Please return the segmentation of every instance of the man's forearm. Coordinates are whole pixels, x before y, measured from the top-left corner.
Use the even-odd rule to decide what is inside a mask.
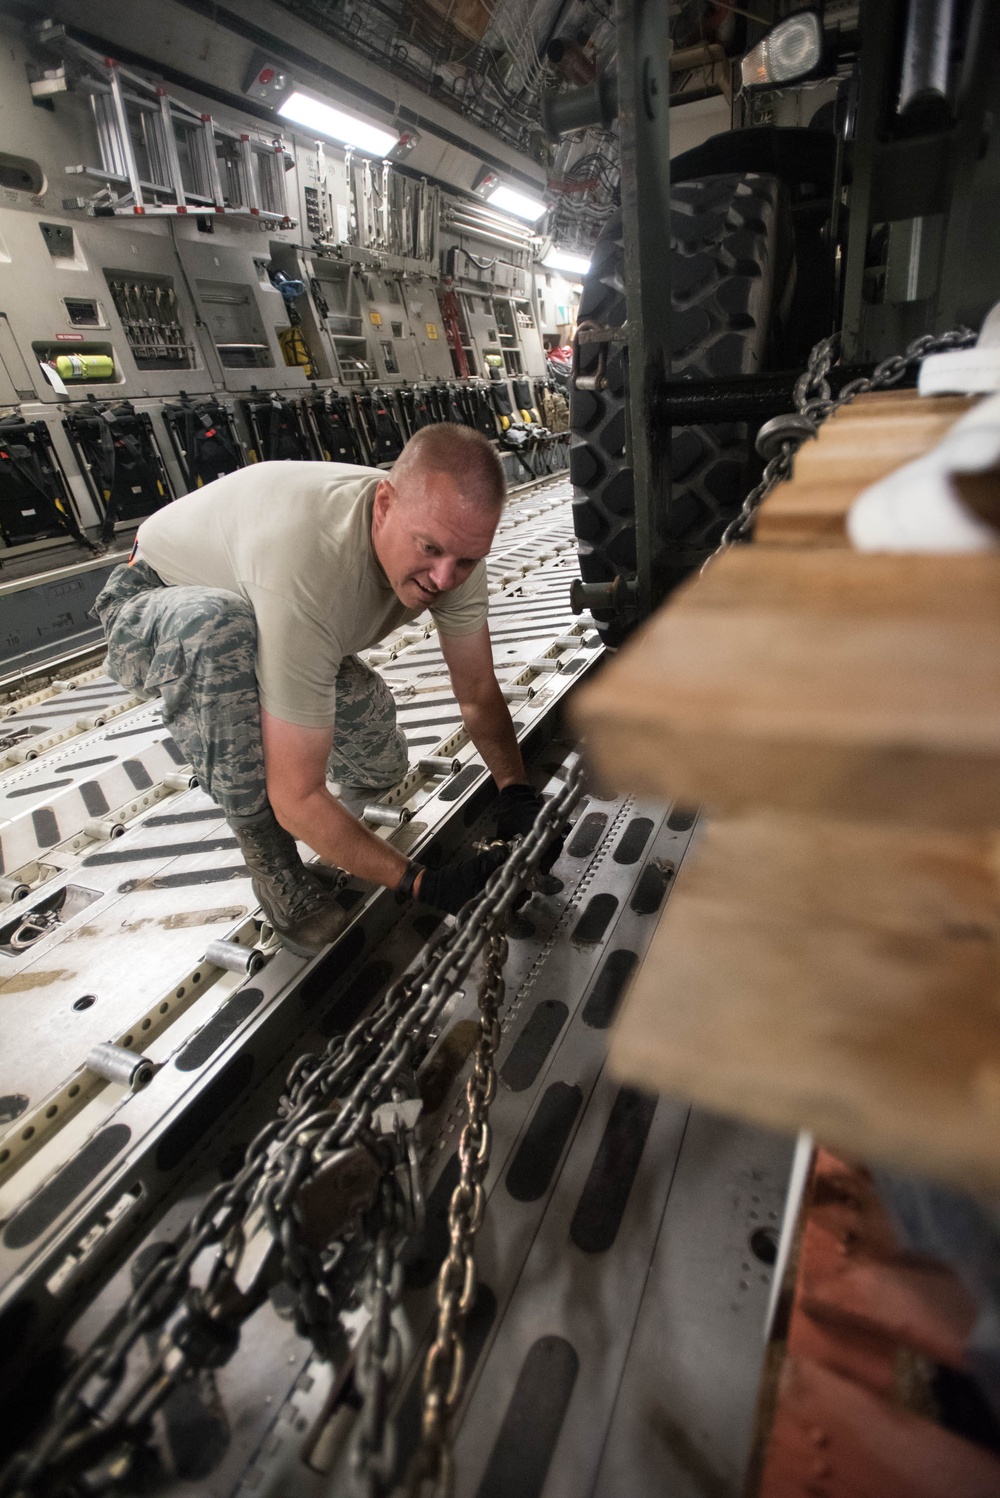
[[[473,743],[489,769],[499,789],[509,784],[524,783],[527,778],[526,771],[507,704],[498,685],[494,693],[477,702],[460,704],[464,723]]]
[[[325,789],[318,789],[291,808],[282,807],[278,819],[293,836],[302,840],[323,859],[362,879],[395,888],[408,866],[409,860],[342,807],[333,795]]]

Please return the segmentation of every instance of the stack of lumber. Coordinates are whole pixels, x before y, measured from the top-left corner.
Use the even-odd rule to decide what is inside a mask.
[[[705,836],[685,867],[613,1034],[611,1060],[621,1078],[783,1129],[805,1129],[850,1157],[898,1165],[996,1195],[1000,1171],[1000,552],[945,556],[860,554],[849,550],[844,520],[859,491],[935,445],[971,402],[897,394],[864,398],[839,412],[797,456],[793,477],[764,502],[752,546],[733,549],[685,587],[576,701],[576,716],[602,781],[617,789],[705,803]],[[762,1498],[938,1498],[991,1498],[1000,1491],[1000,1458],[934,1421],[921,1368],[944,1364],[961,1371],[977,1309],[953,1272],[899,1248],[865,1171],[820,1151],[810,1181],[762,1388],[758,1440],[748,1489]]]
[[[796,460],[795,476],[764,503],[753,546],[734,548],[681,590],[575,702],[575,715],[602,781],[617,790],[704,802],[708,829],[678,885],[612,1038],[612,1063],[622,1078],[785,1129],[807,1128],[829,1145],[866,1158],[898,1163],[978,1190],[1000,1186],[1000,552],[935,557],[857,554],[846,543],[843,518],[860,489],[935,444],[970,403],[895,394],[864,398],[832,419]]]
[[[939,443],[956,420],[975,404],[975,398],[954,395],[921,400],[913,391],[863,395],[836,413],[823,428],[820,441],[806,443],[796,457],[793,476],[773,493],[762,507],[755,530],[756,541],[768,545],[807,546],[847,545],[844,518],[859,491],[915,459]]]

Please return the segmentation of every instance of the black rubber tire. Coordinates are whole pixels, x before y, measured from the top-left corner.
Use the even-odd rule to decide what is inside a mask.
[[[700,378],[752,373],[767,367],[768,348],[780,296],[792,272],[791,230],[785,190],[775,176],[729,173],[674,185],[671,196],[671,359],[674,378]],[[612,346],[606,365],[607,387],[601,391],[572,390],[570,474],[574,487],[573,509],[582,578],[587,583],[635,577],[636,557],[633,474],[625,456],[628,428],[626,351]],[[666,513],[656,517],[658,572],[668,588],[695,569],[712,552],[752,483],[754,458],[745,423],[673,428],[671,449],[672,487]],[[620,327],[626,316],[621,212],[609,220],[595,249],[581,299],[578,320]],[[593,611],[606,644],[615,647],[637,622],[634,613]],[[601,346],[592,344],[579,348],[579,372],[585,375],[597,369]]]

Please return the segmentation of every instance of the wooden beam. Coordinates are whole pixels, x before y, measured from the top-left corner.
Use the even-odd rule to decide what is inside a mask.
[[[975,1188],[1000,1189],[1000,839],[992,832],[964,836],[763,815],[712,823],[685,865],[645,961],[624,1003],[611,1043],[612,1070],[624,1080],[791,1132],[803,1127],[831,1146],[862,1158],[888,1161]]]
[[[575,724],[585,737],[602,782],[619,790],[706,803],[709,809],[735,815],[760,808],[973,831],[1000,822],[1000,552],[955,556],[892,556],[833,549],[797,551],[753,546],[734,548],[676,596],[571,703]]]
[[[866,395],[840,410],[822,427],[820,441],[807,441],[796,456],[792,478],[777,487],[760,508],[753,532],[757,543],[780,546],[847,546],[846,515],[860,491],[936,446],[959,417],[976,403],[975,398],[954,396],[920,399],[914,390]]]

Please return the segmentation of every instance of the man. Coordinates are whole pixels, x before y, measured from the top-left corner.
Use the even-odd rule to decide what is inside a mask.
[[[430,609],[466,728],[499,787],[498,836],[506,839],[528,831],[541,802],[528,782],[509,712],[495,677],[488,625],[485,563],[504,501],[503,467],[489,441],[471,430],[446,423],[419,430],[390,471],[300,461],[265,463],[234,472],[174,502],[141,524],[130,564],[115,569],[95,605],[108,639],[108,671],[123,687],[162,699],[163,718],[204,788],[220,804],[253,876],[253,892],[290,950],[311,956],[336,937],[347,919],[328,888],[301,864],[294,843],[300,837],[328,863],[445,911],[455,911],[482,888],[500,860],[495,851],[439,870],[425,870],[364,827],[329,791],[327,779],[376,796],[405,775],[409,759],[388,686],[356,657],[396,627]]]

